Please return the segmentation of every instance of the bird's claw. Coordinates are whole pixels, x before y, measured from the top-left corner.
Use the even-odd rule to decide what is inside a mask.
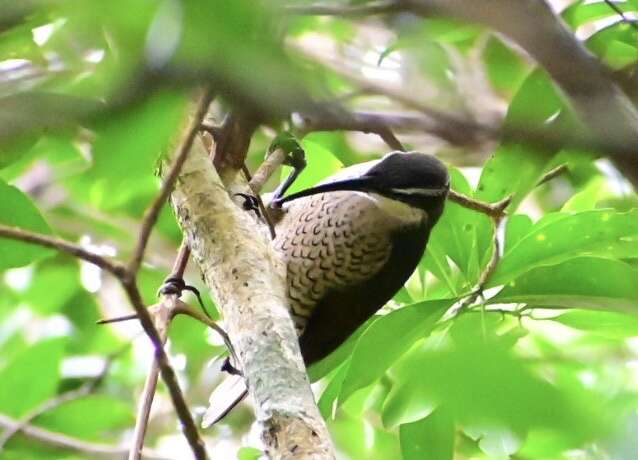
[[[179,298],[183,291],[190,291],[195,295],[202,310],[209,319],[212,319],[206,308],[201,297],[199,290],[193,286],[187,285],[182,277],[171,275],[165,279],[162,285],[158,290],[157,295],[175,295]]]
[[[222,365],[220,369],[221,371],[226,372],[232,375],[242,375],[242,372],[238,369],[233,366],[230,361],[230,358],[227,357],[222,364]]]
[[[242,208],[247,211],[252,211],[256,214],[259,219],[261,216],[259,205],[259,202],[256,196],[244,193],[235,193],[234,196],[238,196],[243,198]]]

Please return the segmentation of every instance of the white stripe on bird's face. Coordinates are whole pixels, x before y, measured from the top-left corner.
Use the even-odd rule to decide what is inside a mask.
[[[355,192],[373,201],[376,206],[385,214],[390,218],[394,218],[398,220],[401,225],[412,225],[419,224],[429,216],[426,211],[394,199],[389,198],[376,193]]]
[[[430,188],[432,189],[415,187],[416,188],[394,188],[389,190],[393,193],[400,195],[412,196],[435,197],[444,196],[448,192],[448,188]]]

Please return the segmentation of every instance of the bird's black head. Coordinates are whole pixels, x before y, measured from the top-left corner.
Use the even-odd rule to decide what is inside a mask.
[[[404,153],[398,152],[392,152],[371,168],[363,176],[364,181],[368,181],[369,191],[378,193],[384,196],[417,206],[420,199],[430,199],[438,197],[445,198],[449,189],[449,175],[445,166],[434,156],[413,152]]]
[[[449,190],[449,175],[443,163],[433,156],[415,152],[393,152],[388,154],[363,174],[357,177],[322,184],[289,196],[279,202],[283,202],[319,193],[348,190],[375,193],[394,200],[400,201],[429,212],[442,210],[442,206]]]

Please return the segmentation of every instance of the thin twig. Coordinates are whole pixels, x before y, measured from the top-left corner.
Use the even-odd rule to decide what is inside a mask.
[[[116,457],[120,458],[128,452],[129,448],[84,441],[64,434],[51,431],[28,424],[28,425],[21,427],[22,433],[30,438],[43,442],[50,445],[62,448],[76,450],[90,456],[103,456]],[[12,429],[21,424],[21,422],[1,413],[0,416],[0,425],[8,429]],[[143,453],[145,459],[154,460],[171,460],[170,458],[163,456],[152,450],[145,449]]]
[[[163,347],[163,341],[155,326],[150,314],[145,307],[140,293],[136,283],[135,276],[120,280],[131,303],[138,315],[141,324],[144,330],[149,337],[155,349],[155,356],[160,368],[160,374],[167,387],[174,406],[181,424],[182,431],[186,438],[193,452],[194,456],[197,460],[207,459],[208,457],[204,442],[200,436],[196,425],[188,407],[174,371],[169,362],[168,357]]]
[[[143,447],[153,401],[155,394],[160,372],[160,367],[159,360],[156,354],[149,369],[141,396],[136,418],[132,444],[128,459],[131,460],[140,460],[142,456]],[[168,331],[172,315],[170,314],[171,302],[175,300],[175,296],[165,296],[162,300],[160,304],[153,308],[153,317],[155,326],[162,341],[162,346],[165,344],[168,336]]]
[[[293,120],[297,129],[302,135],[316,131],[355,131],[378,134],[385,142],[388,132],[413,131],[428,133],[439,137],[455,145],[473,145],[496,138],[500,135],[500,128],[487,125],[483,125],[436,110],[397,89],[393,89],[382,85],[374,84],[369,91],[377,94],[381,94],[421,113],[404,113],[360,111],[350,112],[339,107],[335,107],[309,112],[297,113],[298,117]],[[341,70],[342,76],[356,84],[363,86],[369,85],[364,80]],[[391,148],[398,149],[395,144]]]
[[[160,365],[161,375],[167,386],[173,403],[182,425],[182,430],[193,451],[195,458],[199,460],[208,458],[203,441],[200,437],[197,428],[188,408],[174,373],[162,345],[162,341],[155,328],[151,316],[145,307],[140,293],[136,283],[136,277],[120,264],[89,252],[78,246],[60,239],[27,231],[17,228],[0,225],[0,236],[37,244],[65,252],[92,263],[114,274],[124,288],[144,330],[153,344]]]
[[[147,374],[143,389],[141,394],[140,401],[136,416],[136,422],[133,434],[133,441],[127,456],[129,460],[137,459],[141,459],[143,455],[145,435],[147,430],[150,413],[157,386],[159,375],[160,374],[159,365],[154,359]]]
[[[476,300],[480,296],[482,296],[483,290],[485,285],[496,269],[498,262],[500,259],[500,244],[498,238],[498,229],[501,221],[500,217],[492,216],[493,235],[492,244],[493,251],[487,265],[480,275],[476,287],[461,303],[454,311],[454,315],[467,310]]]
[[[141,458],[144,442],[160,371],[160,365],[157,355],[153,361],[147,375],[143,390],[141,394],[140,403],[137,414],[133,438],[133,445],[129,455],[129,460],[137,460]],[[177,311],[177,307],[183,304],[175,294],[171,295],[163,295],[160,303],[149,309],[152,318],[164,344],[167,340],[169,327]],[[190,254],[186,240],[183,240],[173,265],[170,277],[177,278],[183,278]],[[115,318],[111,320],[102,321],[101,323],[138,318],[135,314],[133,318],[129,317]],[[200,314],[198,318],[201,322],[201,317],[208,319],[205,315]],[[215,327],[219,333],[220,328],[215,323]],[[223,331],[223,337],[228,338]]]
[[[480,211],[486,213],[491,217],[493,226],[493,239],[492,244],[493,250],[492,255],[485,268],[481,273],[478,280],[476,289],[472,291],[454,311],[454,315],[466,310],[471,306],[482,293],[485,286],[495,271],[501,256],[500,251],[500,244],[498,236],[498,229],[504,217],[504,210],[512,199],[512,194],[495,204],[482,203],[471,199],[472,206],[479,203],[484,207],[485,211]],[[536,184],[537,187],[560,175],[568,170],[567,164],[562,164],[552,169],[543,175]],[[490,213],[491,208],[496,210],[500,209],[501,212]],[[471,208],[478,210],[477,208]]]
[[[108,318],[102,319],[96,321],[96,325],[103,325],[134,320],[138,318],[138,315],[135,313],[131,314],[130,314],[112,318]]]
[[[21,431],[34,420],[43,414],[60,406],[68,402],[76,400],[94,393],[103,381],[110,369],[112,363],[123,351],[129,348],[129,343],[119,351],[113,353],[106,358],[104,367],[97,377],[76,389],[64,393],[46,401],[20,419],[16,424],[6,430],[0,438],[0,451],[2,451],[3,446],[17,433]]]
[[[638,24],[636,24],[636,21],[631,19],[627,17],[620,7],[619,7],[611,0],[604,0],[605,3],[614,11],[621,17],[622,21],[628,24],[633,28],[638,30]]]
[[[407,151],[403,145],[391,130],[389,129],[381,130],[378,134],[381,138],[391,149],[401,151]]]
[[[311,50],[291,42],[289,46],[303,55],[328,69],[358,87],[364,87],[370,92],[383,95],[425,115],[421,122],[426,125],[428,131],[455,145],[475,145],[488,139],[492,139],[500,135],[500,127],[493,127],[443,112],[430,106],[426,103],[400,89],[392,87],[363,78],[339,64]],[[331,116],[339,116],[334,110],[330,110],[326,113]],[[347,112],[342,110],[342,114],[347,121]],[[368,132],[379,132],[374,129]]]
[[[453,190],[450,190],[448,194],[448,199],[462,206],[485,214],[494,219],[496,218],[500,218],[505,215],[505,210],[511,201],[512,196],[509,196],[495,203],[489,203],[476,200]]]
[[[168,174],[166,174],[160,192],[146,211],[143,219],[136,246],[129,267],[130,273],[136,273],[141,265],[145,249],[154,226],[161,210],[170,195],[195,138],[199,131],[202,121],[205,117],[213,97],[212,92],[207,89],[201,97],[189,126],[186,130],[185,136],[180,145],[173,164]]]
[[[363,5],[354,6],[338,5],[326,5],[322,4],[308,5],[290,5],[284,6],[284,12],[291,15],[333,16],[348,17],[357,17],[390,13],[400,11],[404,8],[397,1],[380,1],[378,2],[370,2]]]
[[[286,161],[287,154],[282,148],[276,148],[271,152],[261,164],[257,170],[249,180],[249,185],[253,193],[260,193],[263,187],[268,180],[281,165]]]
[[[351,71],[341,63],[292,42],[288,45],[315,63],[328,69],[368,93],[382,95],[422,114],[420,115],[357,112],[349,113],[341,107],[328,107],[328,110],[315,110],[310,113],[299,113],[302,119],[301,132],[347,130],[379,134],[384,127],[398,131],[415,131],[427,133],[438,137],[453,145],[470,147],[498,140],[518,142],[550,149],[562,148],[568,146],[585,150],[599,151],[616,156],[621,155],[629,156],[634,154],[635,149],[630,142],[620,143],[618,139],[607,136],[595,136],[589,131],[571,128],[553,129],[530,129],[525,123],[504,125],[493,123],[486,123],[438,110],[399,88],[367,80]]]
[[[141,456],[151,408],[157,384],[158,375],[161,375],[168,389],[176,411],[182,424],[182,430],[190,445],[196,458],[201,459],[207,458],[206,450],[177,381],[174,371],[170,365],[163,347],[166,341],[172,315],[172,305],[178,300],[176,295],[164,295],[152,317],[144,306],[134,279],[142,262],[147,243],[161,210],[173,189],[213,98],[212,90],[206,89],[200,97],[194,114],[179,145],[174,161],[164,179],[160,192],[145,213],[134,254],[128,268],[128,276],[121,280],[124,287],[143,327],[155,347],[155,357],[147,376],[137,417],[132,448],[129,454],[129,460],[139,460]],[[190,252],[186,243],[183,241],[175,262],[172,275],[181,278],[184,272]]]
[[[536,188],[537,187],[568,171],[568,164],[562,164],[549,171],[545,174],[539,180],[536,184]]]
[[[145,332],[153,344],[160,373],[168,389],[183,431],[196,459],[201,460],[208,458],[205,447],[178,383],[163,346],[164,340],[155,327],[152,317],[145,307],[137,285],[136,274],[141,264],[150,233],[157,219],[161,208],[171,192],[183,164],[198,132],[199,127],[212,98],[211,94],[208,90],[199,102],[194,121],[189,126],[177,153],[177,157],[165,179],[160,193],[146,212],[133,257],[128,268],[119,263],[89,252],[79,246],[57,238],[31,232],[18,228],[0,225],[0,236],[6,237],[55,249],[65,252],[92,263],[112,273],[119,280],[129,299]],[[136,447],[132,451],[139,453],[140,449]]]
[[[183,314],[199,321],[205,324],[218,333],[228,348],[232,351],[232,345],[229,337],[225,331],[214,321],[203,314],[198,310],[192,308],[187,304],[179,300],[172,310],[172,315],[175,316]],[[138,319],[137,314],[133,314],[113,318],[103,319],[96,322],[98,324],[107,324],[128,321]],[[151,313],[151,315],[154,315],[157,306],[153,306],[148,309]]]
[[[87,250],[78,245],[56,237],[33,232],[17,227],[12,227],[0,224],[0,237],[9,238],[50,248],[66,253],[93,264],[111,273],[118,278],[126,273],[126,267],[118,261],[98,255]]]
[[[170,277],[180,278],[184,277],[185,270],[190,256],[190,250],[187,243],[186,239],[184,239],[181,244],[177,255],[173,265]]]

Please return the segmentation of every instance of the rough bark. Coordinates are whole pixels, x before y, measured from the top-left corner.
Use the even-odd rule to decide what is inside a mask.
[[[262,436],[267,454],[274,459],[309,458],[316,459],[334,459],[333,448],[325,424],[316,407],[298,345],[292,322],[288,314],[285,290],[285,268],[279,256],[271,247],[266,233],[256,225],[249,212],[244,211],[234,204],[215,169],[201,140],[197,139],[183,168],[171,198],[171,203],[189,243],[194,258],[199,265],[216,303],[222,310],[228,332],[237,354],[255,407],[256,418],[262,427]]]

